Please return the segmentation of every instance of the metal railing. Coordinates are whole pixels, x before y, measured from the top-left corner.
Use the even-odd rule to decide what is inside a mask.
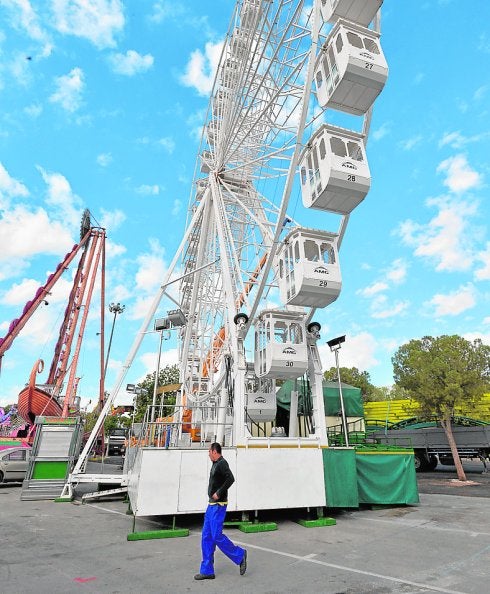
[[[148,406],[142,425],[137,434],[132,430],[129,439],[129,448],[151,447],[164,448],[206,448],[211,443],[217,440],[220,433],[224,435],[224,445],[231,445],[232,422],[228,407],[224,412],[225,422],[220,423],[218,420],[220,411],[218,405],[202,405],[192,409],[181,406],[160,404]]]

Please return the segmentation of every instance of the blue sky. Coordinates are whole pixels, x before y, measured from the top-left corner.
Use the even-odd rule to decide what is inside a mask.
[[[108,233],[107,302],[118,301],[127,306],[116,325],[107,378],[109,389],[184,233],[187,207],[202,125],[220,49],[234,5],[231,0],[145,0],[0,0],[0,337],[77,240],[82,209],[88,208]],[[341,364],[367,370],[376,386],[392,383],[391,357],[398,346],[415,337],[455,333],[490,344],[490,256],[488,191],[490,142],[490,6],[486,0],[474,0],[471,12],[463,0],[436,0],[415,3],[384,0],[381,43],[390,69],[389,79],[375,106],[367,150],[372,179],[371,192],[351,216],[340,254],[344,287],[338,301],[315,316],[322,324],[321,354],[325,369],[335,364],[324,340],[340,334],[348,335],[340,355]],[[0,406],[14,402],[38,356],[49,362],[71,280],[69,271],[47,305],[38,310],[4,357],[0,379]],[[80,393],[85,402],[97,396],[97,319],[92,315],[80,361]],[[126,381],[135,383],[154,368],[158,336],[148,334]],[[296,188],[291,197],[290,210],[302,225],[323,228],[327,223],[322,213],[305,211]],[[163,364],[176,361],[175,342],[164,341]],[[161,315],[175,305],[162,302]],[[123,392],[117,401],[131,400]]]

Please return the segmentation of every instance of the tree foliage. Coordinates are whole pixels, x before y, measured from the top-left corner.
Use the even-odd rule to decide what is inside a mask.
[[[156,372],[147,375],[144,380],[136,385],[142,389],[142,393],[137,395],[136,402],[135,421],[142,421],[148,406],[151,405],[153,400],[154,386]],[[175,384],[179,382],[179,370],[177,365],[168,365],[159,371],[158,382],[157,387],[167,386],[165,385]],[[157,395],[157,404],[160,404],[164,395],[164,404],[175,405],[176,391]]]
[[[361,393],[364,401],[371,401],[375,388],[371,382],[369,373],[366,371],[360,371],[355,367],[350,368],[340,367],[340,377],[342,382],[361,389]],[[330,369],[324,372],[324,378],[328,381],[337,381],[337,367],[331,367]]]
[[[401,346],[392,358],[395,382],[398,386],[407,390],[411,397],[419,403],[423,414],[436,415],[440,418],[453,413],[456,405],[461,404],[469,406],[479,401],[489,386],[490,374],[490,348],[477,339],[473,343],[457,335],[435,337],[427,336],[407,343]]]
[[[482,344],[481,339],[470,342],[457,335],[435,337],[428,336],[410,341],[399,348],[393,357],[394,378],[397,385],[407,390],[411,397],[419,403],[422,415],[436,415],[445,431],[451,448],[459,479],[466,480],[452,432],[451,421],[456,405],[463,405],[467,409],[478,402],[489,387],[490,379],[490,347]]]

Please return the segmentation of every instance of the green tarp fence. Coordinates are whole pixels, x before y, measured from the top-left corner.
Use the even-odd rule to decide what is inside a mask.
[[[359,502],[373,504],[417,504],[419,500],[413,452],[402,451],[398,452],[373,452],[366,450],[358,450],[356,454],[356,465],[357,469]]]
[[[327,507],[334,508],[357,508],[361,504],[398,505],[410,505],[419,503],[418,490],[413,457],[413,451],[401,450],[383,451],[369,450],[369,448],[324,448],[323,452],[324,475]]]
[[[364,417],[364,412],[361,391],[359,388],[343,383],[341,385],[346,416],[353,417]],[[326,416],[338,416],[341,411],[339,390],[337,382],[333,382],[323,381],[323,393]],[[289,411],[291,399],[291,391],[295,389],[295,380],[287,380],[280,388],[276,394],[277,405]],[[297,380],[298,402],[298,414],[305,414],[309,409],[309,405],[308,401],[311,397],[309,393],[309,387],[306,381],[301,380]]]
[[[357,481],[356,459],[355,450],[351,448],[341,449],[326,448],[322,450],[323,457],[324,473],[327,506],[331,508],[359,508],[359,503]]]

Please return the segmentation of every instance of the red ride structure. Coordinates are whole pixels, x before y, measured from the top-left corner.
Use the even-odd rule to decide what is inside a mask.
[[[57,267],[55,272],[49,276],[46,283],[37,290],[33,299],[26,304],[20,317],[12,322],[5,337],[0,338],[0,364],[3,356],[40,304],[45,303],[47,297],[58,280],[73,261],[79,256],[79,261],[51,363],[48,378],[44,384],[36,384],[36,375],[44,370],[44,362],[40,360],[36,361],[31,372],[29,382],[19,394],[18,403],[18,415],[32,425],[36,417],[40,415],[66,417],[74,411],[78,412],[78,405],[76,393],[79,379],[76,375],[77,366],[94,289],[97,276],[100,270],[100,309],[100,368],[99,401],[104,402],[104,329],[105,289],[105,229],[91,226],[90,214],[87,209],[82,216],[80,243],[76,244]]]

